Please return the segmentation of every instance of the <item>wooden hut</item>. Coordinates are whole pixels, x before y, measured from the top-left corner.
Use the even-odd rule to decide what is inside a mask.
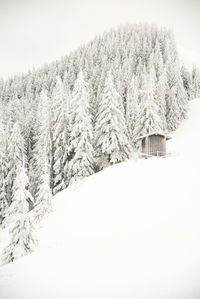
[[[152,133],[140,137],[136,140],[140,141],[140,145],[141,153],[147,156],[165,156],[166,154],[166,141],[172,138],[162,133]]]

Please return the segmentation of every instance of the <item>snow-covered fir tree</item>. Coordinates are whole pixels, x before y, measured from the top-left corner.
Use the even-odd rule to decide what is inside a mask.
[[[200,96],[200,71],[198,67],[194,66],[192,70],[192,82],[193,88],[194,98],[196,98]]]
[[[162,122],[161,118],[159,114],[159,109],[157,104],[154,98],[154,90],[153,81],[151,77],[151,72],[150,74],[146,73],[143,73],[141,77],[140,85],[139,90],[139,98],[138,113],[136,119],[134,131],[133,133],[134,137],[134,140],[137,144],[137,139],[138,137],[146,135],[146,134],[162,132]]]
[[[74,88],[71,99],[70,110],[70,116],[69,139],[69,159],[68,170],[69,182],[70,184],[81,179],[90,175],[94,172],[94,157],[93,140],[93,136],[92,117],[90,107],[90,96],[88,87],[88,83],[84,79],[82,69],[78,75]]]
[[[5,132],[5,128],[3,122],[1,122],[0,125],[0,226],[5,217],[7,208],[8,208],[8,203],[6,197],[5,181],[6,173],[6,151],[5,153],[6,148],[6,144],[5,139],[6,139]]]
[[[126,107],[126,120],[128,131],[129,136],[131,141],[133,140],[133,133],[135,126],[136,118],[138,111],[138,100],[139,102],[138,95],[138,86],[139,88],[138,80],[137,76],[133,75],[131,82],[129,86],[127,94]]]
[[[155,93],[154,98],[155,96],[155,101],[158,107],[158,113],[161,119],[161,131],[166,132],[167,132],[167,128],[166,113],[166,99],[168,91],[168,86],[166,72],[164,68],[163,71],[161,75],[159,77],[156,85],[155,86]]]
[[[38,223],[50,212],[52,211],[52,195],[50,187],[50,183],[49,176],[48,168],[46,165],[46,171],[45,168],[45,164],[43,167],[43,171],[40,177],[40,181],[35,197],[35,201],[36,199],[34,210],[33,208],[32,213],[34,216],[35,222]]]
[[[12,223],[12,222],[17,220],[18,219],[23,215],[29,212],[29,202],[33,203],[33,198],[30,192],[29,191],[29,180],[25,170],[24,163],[20,164],[18,164],[16,172],[16,176],[13,183],[13,193],[12,202],[7,211],[6,220],[5,218],[6,224]]]
[[[185,66],[184,63],[181,68],[181,75],[183,83],[184,88],[187,93],[188,100],[192,100],[194,97],[194,93],[192,81],[192,77],[190,72],[189,71]]]
[[[96,120],[95,131],[95,144],[98,168],[101,169],[113,164],[124,161],[130,158],[132,153],[132,149],[129,141],[127,135],[127,129],[124,115],[122,110],[122,99],[116,90],[114,84],[112,74],[110,70],[106,79],[104,88],[101,99],[99,100]]]
[[[35,138],[35,145],[33,150],[32,169],[32,180],[34,183],[32,190],[33,195],[34,193],[34,215],[39,222],[47,212],[51,211],[51,199],[52,195],[50,185],[50,150],[51,146],[50,133],[50,116],[49,99],[45,91],[41,91],[40,96],[38,100],[38,105],[36,121]]]
[[[63,160],[65,149],[64,143],[65,137],[64,138],[65,130],[65,93],[63,83],[60,77],[58,75],[56,78],[56,83],[52,93],[51,102],[51,129],[52,147],[51,168],[52,180],[51,182],[53,195],[62,190],[66,187],[64,180],[63,165]]]
[[[6,141],[7,141],[6,149],[7,153],[6,158],[6,165],[7,163],[6,170],[5,185],[8,204],[9,205],[11,204],[13,195],[13,183],[15,179],[20,165],[22,165],[22,164],[25,159],[24,154],[25,149],[24,143],[24,139],[21,133],[20,125],[19,124],[17,120],[13,125],[9,126],[11,122],[11,119],[7,126],[6,135],[8,136]],[[11,129],[11,132],[8,130]]]
[[[10,231],[11,238],[9,243],[6,247],[3,252],[2,259],[5,264],[12,262],[34,251],[38,245],[38,241],[35,228],[35,224],[30,214],[28,213],[29,214],[24,214],[18,219],[10,230],[9,233]]]
[[[177,91],[176,86],[174,86],[170,89],[169,90],[168,97],[166,103],[166,108],[167,114],[166,112],[167,127],[168,131],[174,131],[179,125],[181,121],[180,116],[179,110],[178,103],[176,99],[176,93]]]

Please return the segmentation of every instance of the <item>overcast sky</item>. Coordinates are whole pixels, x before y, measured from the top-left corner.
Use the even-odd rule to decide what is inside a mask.
[[[121,24],[140,22],[156,23],[160,25],[166,25],[174,29],[176,39],[179,45],[187,49],[200,53],[200,0],[0,0],[0,35],[1,39],[0,46],[0,77],[6,78],[11,75],[21,72],[25,72],[33,66],[37,67],[57,59],[75,49],[81,44],[86,42],[92,38],[97,34],[112,27],[116,27]]]

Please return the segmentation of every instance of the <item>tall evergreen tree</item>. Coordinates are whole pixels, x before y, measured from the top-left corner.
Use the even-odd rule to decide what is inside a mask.
[[[138,87],[139,89],[138,78],[134,75],[133,75],[129,88],[128,87],[126,106],[126,120],[128,131],[129,137],[132,142],[133,138],[133,133],[135,125],[137,113],[138,113],[138,100],[139,102],[138,93]]]
[[[71,102],[70,112],[71,112],[70,120],[69,135],[69,157],[68,172],[69,180],[70,184],[78,180],[88,176],[94,172],[94,159],[93,140],[93,136],[92,117],[90,107],[90,98],[89,94],[88,83],[84,79],[82,69],[78,75],[74,88],[72,95]]]
[[[192,80],[193,86],[194,98],[200,97],[200,71],[198,67],[194,66],[192,72]]]
[[[182,65],[181,70],[181,76],[183,81],[183,85],[185,90],[187,93],[188,100],[189,100],[193,99],[194,95],[193,85],[192,82],[192,78],[190,73],[186,67],[184,66],[186,65]]]
[[[8,204],[6,197],[5,181],[6,169],[6,149],[5,144],[6,146],[5,140],[6,136],[5,135],[5,128],[2,122],[0,124],[0,226],[5,217]]]
[[[6,161],[7,165],[5,181],[6,194],[8,203],[10,205],[12,201],[13,191],[13,183],[16,177],[18,167],[22,164],[25,159],[24,154],[24,141],[18,121],[16,121],[12,127],[10,127],[8,122],[8,124],[6,134],[8,135],[6,148],[7,154]],[[11,128],[11,132],[8,130]]]
[[[52,112],[51,113],[51,130],[52,134],[51,139],[52,137],[52,170],[51,168],[52,176],[52,187],[53,195],[60,191],[64,189],[65,187],[63,168],[64,146],[64,142],[65,126],[64,128],[65,120],[65,106],[64,108],[65,93],[63,84],[61,79],[58,75],[56,79],[56,84],[52,92],[51,105]]]
[[[35,147],[34,145],[32,164],[32,179],[34,183],[32,190],[35,199],[34,202],[35,209],[34,210],[34,214],[38,221],[41,220],[45,213],[51,210],[51,199],[50,176],[50,147],[51,143],[50,136],[50,122],[49,99],[45,91],[41,91],[39,100],[38,101],[37,119],[35,132],[36,136]],[[39,210],[36,206],[41,209]]]
[[[134,140],[136,143],[138,137],[148,134],[162,132],[162,122],[160,117],[159,114],[158,106],[154,98],[154,89],[151,74],[144,73],[141,77],[141,81],[139,91],[139,102],[138,113],[136,119],[135,127],[133,135],[134,135]]]
[[[124,115],[122,111],[122,98],[117,92],[114,85],[111,71],[109,71],[106,79],[102,97],[99,102],[96,120],[95,133],[95,140],[97,159],[98,168],[102,169],[107,166],[120,162],[130,158],[132,153],[132,149],[129,142],[127,135],[127,130]]]

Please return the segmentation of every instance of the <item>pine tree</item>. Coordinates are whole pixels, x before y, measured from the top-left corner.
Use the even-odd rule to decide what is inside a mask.
[[[8,203],[6,199],[5,180],[6,168],[5,159],[6,161],[6,156],[5,149],[6,151],[5,144],[5,128],[2,122],[0,124],[0,226],[5,217],[7,208],[8,207]]]
[[[165,69],[163,69],[163,71],[159,78],[157,83],[155,87],[155,101],[158,107],[158,113],[161,119],[161,128],[163,132],[167,132],[166,115],[166,99],[168,88],[167,78]]]
[[[52,197],[50,185],[50,130],[49,107],[49,100],[45,91],[41,91],[38,106],[36,127],[37,137],[35,142],[35,146],[33,151],[32,168],[32,173],[33,173],[32,177],[35,184],[34,189],[34,212],[35,220],[36,218],[38,223],[44,216],[48,212],[52,210],[51,197]]]
[[[69,157],[68,172],[69,180],[70,184],[81,179],[90,175],[94,172],[94,161],[93,138],[93,132],[91,116],[90,109],[90,98],[89,94],[88,83],[84,79],[82,69],[77,78],[72,95],[71,104],[71,111],[69,133]]]
[[[138,89],[139,85],[138,83],[138,79],[134,74],[129,87],[129,89],[128,87],[126,106],[126,120],[128,131],[129,136],[130,140],[133,140],[133,133],[135,125],[137,113],[138,113]]]
[[[20,217],[29,212],[29,202],[33,202],[33,199],[31,194],[29,191],[29,182],[28,177],[25,170],[24,164],[20,165],[19,163],[17,166],[16,176],[14,180],[13,187],[13,193],[12,202],[7,211],[6,220],[5,218],[4,225],[5,225],[9,224],[20,218]]]
[[[33,220],[29,213],[28,214],[24,214],[16,221],[14,225],[10,230],[11,238],[9,243],[3,252],[3,262],[6,264],[14,261],[34,251],[36,248],[38,244],[38,240],[36,234],[34,221]]]
[[[183,119],[185,119],[187,113],[188,105],[188,97],[186,92],[184,88],[183,81],[181,75],[179,64],[177,58],[174,62],[170,61],[167,66],[167,71],[168,83],[169,87],[167,97],[167,106],[166,115],[168,130],[172,131],[178,128],[179,125]],[[174,115],[174,120],[173,118]]]
[[[107,77],[102,95],[102,97],[99,102],[96,120],[95,133],[96,134],[95,139],[97,155],[97,160],[98,168],[101,169],[105,168],[105,167],[125,160],[130,158],[132,153],[132,149],[129,142],[127,135],[127,130],[124,115],[122,111],[122,101],[121,97],[117,92],[114,85],[111,71],[109,71]]]
[[[183,84],[184,88],[187,93],[188,100],[189,100],[193,99],[194,95],[193,93],[194,93],[193,89],[192,78],[190,73],[185,66],[186,65],[182,65],[181,70],[181,75],[183,82]]]
[[[38,106],[36,112],[36,117],[34,127],[34,146],[32,151],[31,168],[31,176],[32,185],[31,187],[32,193],[34,196],[37,192],[40,183],[40,178],[44,171],[43,169],[45,166],[45,170],[49,173],[50,178],[50,160],[51,158],[50,153],[51,149],[50,130],[50,110],[49,99],[45,91],[41,91],[40,96],[38,99]]]
[[[52,170],[51,168],[52,176],[52,187],[53,195],[60,191],[64,189],[65,187],[63,168],[64,146],[64,136],[65,132],[64,128],[65,120],[65,110],[64,106],[65,94],[64,87],[61,78],[57,76],[56,80],[56,84],[53,90],[52,94],[51,103],[52,103],[51,108],[52,112],[51,115],[52,147]]]
[[[174,86],[170,89],[169,90],[168,97],[166,103],[166,112],[167,110],[166,116],[167,124],[167,128],[169,132],[173,131],[177,129],[181,121],[178,104],[176,95],[177,93],[177,91],[176,86]]]
[[[13,183],[16,177],[18,167],[23,164],[24,159],[25,161],[24,152],[25,150],[24,141],[18,121],[16,121],[12,126],[12,122],[13,121],[9,120],[6,133],[8,137],[7,136],[7,141],[6,148],[7,154],[6,161],[7,167],[6,171],[5,184],[6,193],[8,204],[9,205],[11,204],[13,195]]]
[[[200,71],[198,67],[194,66],[192,72],[192,80],[193,86],[194,98],[196,98],[200,96]]]
[[[152,81],[151,74],[144,73],[141,77],[141,83],[139,91],[139,100],[138,113],[136,119],[135,128],[133,133],[134,137],[134,141],[135,141],[137,145],[137,138],[144,135],[153,133],[157,133],[162,132],[162,122],[160,117],[159,114],[158,106],[154,98],[154,90]]]

